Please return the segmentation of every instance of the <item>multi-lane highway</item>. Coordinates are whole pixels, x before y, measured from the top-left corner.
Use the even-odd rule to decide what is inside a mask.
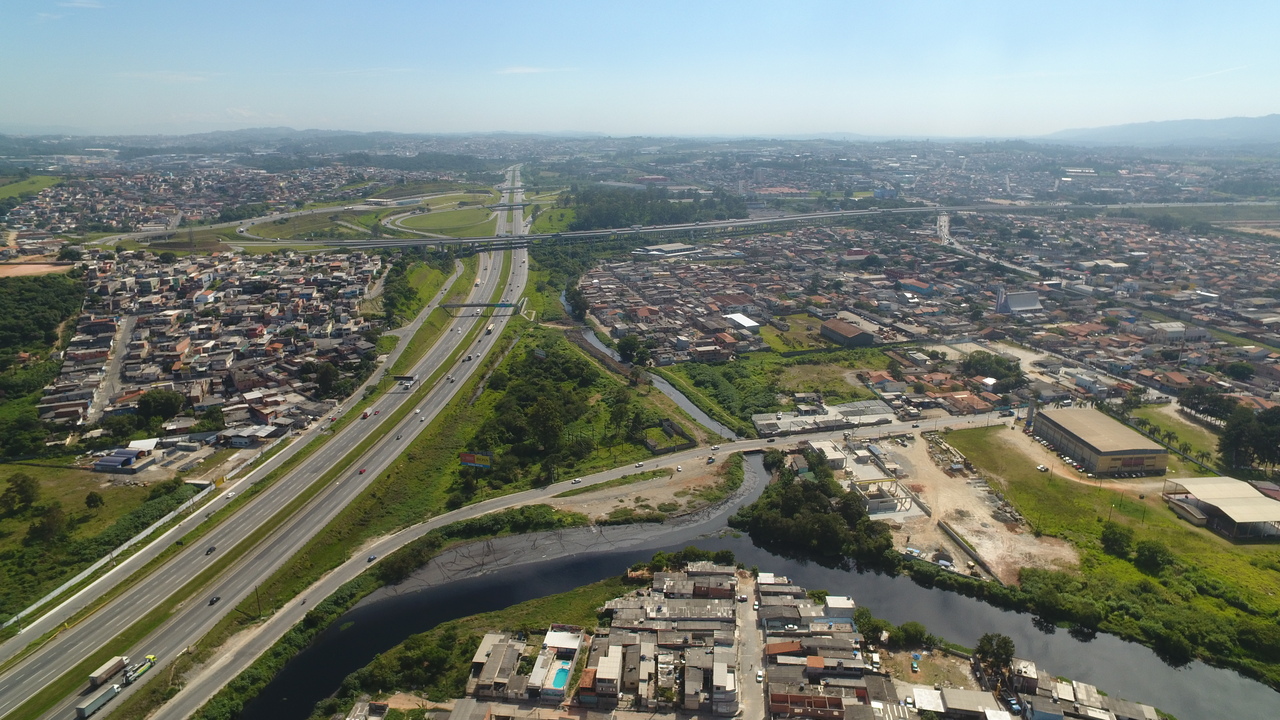
[[[190,581],[280,510],[314,480],[342,462],[351,449],[382,424],[410,393],[390,392],[370,408],[370,418],[352,422],[290,473],[275,482],[211,532],[196,546],[190,546],[81,623],[61,633],[0,678],[0,716],[7,714],[36,692],[102,647],[127,655],[157,654],[161,668],[185,647],[202,637],[218,620],[294,554],[388,465],[462,385],[462,380],[480,363],[460,361],[451,373],[459,382],[438,384],[420,405],[421,414],[410,413],[333,483],[206,587],[206,591],[186,603],[158,630],[135,648],[111,648],[113,638]],[[469,302],[487,302],[499,288],[512,284],[511,293],[522,293],[528,268],[523,251],[516,251],[510,279],[501,277],[501,256],[493,253],[482,255],[478,286],[471,291]],[[411,371],[424,378],[442,365],[475,324],[506,321],[469,313],[456,316],[441,339]],[[69,717],[78,698],[68,698],[47,716]],[[476,349],[485,352],[497,334],[482,337]],[[255,473],[242,482],[256,482],[263,473]],[[222,598],[217,604],[208,604],[213,595]]]

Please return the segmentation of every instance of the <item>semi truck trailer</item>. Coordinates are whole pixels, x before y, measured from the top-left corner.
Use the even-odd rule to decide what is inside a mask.
[[[76,716],[82,720],[91,716],[121,692],[120,685],[112,685],[103,692],[81,704],[76,707]]]

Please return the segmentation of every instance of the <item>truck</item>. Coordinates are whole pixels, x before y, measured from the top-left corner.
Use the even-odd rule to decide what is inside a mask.
[[[121,692],[120,685],[112,685],[105,691],[93,698],[84,702],[76,707],[76,716],[82,720],[91,716]]]
[[[147,672],[154,666],[156,659],[156,655],[146,655],[144,661],[127,668],[124,677],[124,685],[130,685]]]
[[[89,677],[91,687],[95,688],[103,684],[112,677],[127,666],[129,658],[125,656],[116,656],[105,663],[94,672]]]
[[[495,328],[495,324],[492,323],[487,326],[485,333],[487,335],[491,335],[493,332]]]

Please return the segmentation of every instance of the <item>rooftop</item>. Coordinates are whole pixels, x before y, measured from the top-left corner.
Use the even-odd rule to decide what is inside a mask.
[[[1168,452],[1164,447],[1098,411],[1090,408],[1068,408],[1040,411],[1040,415],[1049,419],[1101,453],[1135,451]]]

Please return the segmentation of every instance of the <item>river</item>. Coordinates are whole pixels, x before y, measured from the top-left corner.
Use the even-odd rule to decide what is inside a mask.
[[[1280,694],[1233,672],[1195,663],[1181,669],[1170,668],[1146,647],[1101,634],[1085,643],[1062,631],[1047,634],[1036,628],[1030,616],[1002,610],[957,594],[921,588],[907,578],[835,570],[781,558],[754,546],[748,537],[722,532],[725,520],[736,507],[759,496],[765,475],[758,455],[748,457],[747,481],[730,503],[676,525],[574,530],[478,543],[440,556],[403,585],[381,590],[353,608],[288,665],[241,714],[245,720],[303,720],[316,703],[335,692],[344,677],[409,636],[453,619],[564,591],[617,574],[636,561],[649,558],[657,549],[678,549],[693,542],[706,549],[730,549],[744,565],[784,574],[801,586],[847,595],[895,624],[916,619],[933,633],[971,647],[983,632],[999,632],[1012,637],[1020,657],[1028,658],[1053,674],[1091,683],[1108,694],[1154,705],[1182,720],[1271,720],[1280,715]]]

